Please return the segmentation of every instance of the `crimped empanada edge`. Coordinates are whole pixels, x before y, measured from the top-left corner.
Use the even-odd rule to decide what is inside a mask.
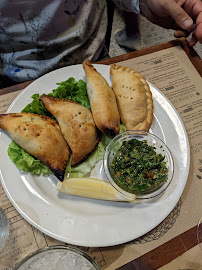
[[[152,94],[149,86],[144,76],[137,72],[127,67],[120,66],[115,64],[112,64],[110,67],[110,74],[111,74],[112,70],[114,70],[126,72],[136,75],[140,79],[143,84],[145,88],[147,100],[147,117],[144,121],[139,123],[139,124],[132,128],[129,128],[129,129],[126,127],[127,130],[134,129],[146,131],[148,131],[152,123],[153,119],[153,103]]]

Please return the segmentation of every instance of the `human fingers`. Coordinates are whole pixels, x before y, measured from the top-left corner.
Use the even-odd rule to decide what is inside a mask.
[[[188,37],[190,33],[187,31],[180,30],[176,30],[174,33],[174,37],[179,38],[184,37]]]
[[[192,28],[188,31],[180,29],[177,29],[174,33],[174,37],[178,38],[183,37],[188,37],[192,31],[193,32],[196,28],[196,26],[197,25],[193,24]]]
[[[177,3],[173,0],[166,0],[162,1],[163,8],[165,13],[167,13],[175,22],[179,27],[185,30],[190,30],[193,25],[193,21],[189,15],[184,11],[182,7],[180,7],[178,3]]]
[[[200,0],[186,0],[183,6],[183,8],[187,14],[189,14],[190,17],[195,20],[199,15],[202,11],[202,1]]]
[[[195,34],[200,43],[202,43],[202,4],[201,7],[201,11],[198,15],[196,21],[196,27]]]
[[[198,39],[194,33],[193,33],[191,38],[188,43],[190,43],[188,44],[192,47],[195,46],[198,41]]]
[[[196,29],[193,37],[190,42],[191,44],[193,43],[192,41],[196,42],[196,38],[201,44],[202,42],[202,1],[200,0],[186,0],[186,1],[183,6],[183,7],[187,13],[191,16],[196,23]]]
[[[201,24],[197,26],[195,34],[199,42],[202,44],[202,22]]]

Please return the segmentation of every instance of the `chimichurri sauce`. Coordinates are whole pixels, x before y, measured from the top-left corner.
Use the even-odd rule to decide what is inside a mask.
[[[116,184],[124,190],[129,192],[138,194],[154,188],[167,181],[168,175],[168,170],[166,165],[165,158],[162,154],[157,154],[155,151],[155,147],[148,145],[147,140],[140,141],[136,139],[132,139],[128,141],[124,141],[116,154],[113,158],[111,166],[110,171]]]

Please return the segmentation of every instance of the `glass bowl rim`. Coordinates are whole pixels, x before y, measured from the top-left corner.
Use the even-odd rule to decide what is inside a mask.
[[[148,136],[152,138],[156,141],[160,143],[166,150],[168,157],[169,161],[171,165],[169,169],[170,171],[170,179],[166,182],[161,185],[159,189],[155,190],[150,193],[146,194],[135,194],[136,196],[136,200],[140,200],[149,199],[156,197],[163,193],[168,187],[172,181],[174,173],[174,160],[171,152],[167,145],[157,136],[147,131],[135,130],[129,130],[124,132],[123,132],[114,137],[111,141],[107,146],[103,157],[103,165],[105,174],[110,184],[123,196],[130,200],[133,200],[134,196],[134,194],[126,191],[117,185],[109,173],[108,164],[109,149],[113,146],[113,144],[119,140],[119,138],[126,137],[130,135],[137,135]]]
[[[0,250],[1,252],[4,248],[6,244],[6,242],[8,239],[10,232],[10,228],[9,221],[3,208],[1,206],[0,209],[0,219],[2,224],[1,227],[1,232],[2,236],[1,234],[0,246]]]
[[[202,225],[202,216],[198,222],[197,227],[197,240],[200,247],[202,250],[202,241],[201,237],[202,233],[201,229]]]
[[[53,250],[62,250],[71,251],[83,257],[89,261],[95,268],[96,270],[100,270],[100,268],[96,262],[86,253],[80,249],[75,247],[63,245],[52,245],[54,246],[49,246],[42,248],[39,249],[33,252],[28,255],[23,259],[15,266],[13,270],[17,270],[25,263],[31,258],[41,253],[45,253],[46,251]]]

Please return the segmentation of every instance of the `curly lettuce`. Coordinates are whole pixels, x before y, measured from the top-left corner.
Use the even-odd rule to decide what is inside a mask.
[[[67,99],[75,101],[85,107],[89,109],[90,109],[90,103],[87,95],[86,84],[83,80],[79,80],[78,82],[73,78],[72,77],[67,80],[63,82],[59,83],[56,85],[60,85],[50,93],[48,95],[53,97]],[[22,111],[22,112],[33,113],[48,116],[54,118],[46,108],[43,103],[39,100],[40,96],[39,94],[34,94],[32,97],[33,101],[25,107]]]
[[[18,169],[27,172],[31,172],[32,174],[41,175],[39,174],[47,175],[51,174],[51,172],[49,168],[42,162],[40,160],[36,159],[32,156],[29,154],[17,144],[13,141],[12,141],[9,146],[8,150],[8,154],[10,158],[15,164]]]
[[[18,169],[38,175],[42,174],[45,175],[51,174],[50,169],[43,163],[29,154],[23,149],[13,141],[12,141],[8,148],[8,154],[10,158],[15,164]],[[47,95],[58,98],[63,98],[73,100],[89,109],[90,109],[90,103],[87,94],[86,83],[80,79],[78,82],[72,77],[67,80],[61,83],[57,83],[58,87]],[[68,172],[70,177],[81,177],[85,176],[90,173],[90,172],[97,162],[102,159],[107,145],[112,140],[103,134],[99,143],[95,151],[89,156],[87,160],[76,166],[72,168],[70,165],[70,160],[68,164],[66,172],[67,174]],[[22,111],[23,112],[35,113],[36,114],[48,116],[54,118],[54,116],[48,111],[40,100],[39,101],[40,95],[35,93],[32,97],[33,101],[25,107]],[[122,126],[122,130],[125,128]]]

